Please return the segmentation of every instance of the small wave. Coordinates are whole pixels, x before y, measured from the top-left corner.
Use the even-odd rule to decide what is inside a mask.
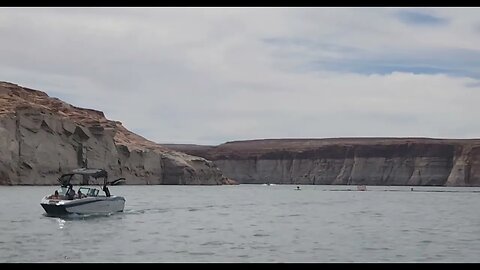
[[[208,242],[203,243],[200,245],[205,246],[221,246],[228,243],[221,241],[210,241]]]
[[[423,240],[419,242],[421,243],[428,244],[432,243],[432,241],[430,240]]]
[[[267,249],[271,248],[271,246],[251,246],[252,249]]]
[[[189,255],[213,255],[216,253],[210,252],[189,252]]]
[[[122,213],[129,215],[149,214],[152,213],[164,213],[169,211],[169,209],[163,208],[149,208],[145,209],[134,210],[132,209],[126,210]]]
[[[334,250],[330,248],[318,247],[314,247],[313,250],[325,251],[329,251]]]
[[[139,238],[135,239],[132,240],[130,241],[135,243],[143,241],[145,239],[140,239]]]
[[[119,215],[124,214],[121,212],[117,212],[119,213],[109,213],[85,214],[81,214],[73,213],[61,216],[52,216],[45,213],[44,216],[51,218],[55,218],[63,220],[67,220],[71,221],[76,220],[86,220],[90,219],[107,218],[115,214]]]
[[[258,237],[262,237],[271,236],[268,234],[257,233],[252,236]]]

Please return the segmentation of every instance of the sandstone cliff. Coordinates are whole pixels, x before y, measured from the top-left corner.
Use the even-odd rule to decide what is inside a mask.
[[[339,139],[278,139],[243,141],[231,142],[216,146],[176,145],[163,145],[169,148],[204,157],[215,162],[226,176],[237,180],[242,183],[320,184],[334,184],[345,185],[349,184],[382,185],[413,185],[480,186],[480,140],[431,139],[425,138],[341,138]]]
[[[88,161],[88,167],[106,169],[111,177],[126,177],[126,184],[221,184],[230,182],[212,162],[205,159],[170,150],[129,131],[119,122],[107,120],[102,112],[73,106],[55,98],[49,97],[46,93],[5,82],[0,82],[0,184],[13,185],[23,184],[30,185],[40,185],[57,184],[57,179],[61,174],[82,166]]]

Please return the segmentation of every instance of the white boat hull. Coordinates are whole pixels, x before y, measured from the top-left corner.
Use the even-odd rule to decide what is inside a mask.
[[[89,197],[80,199],[70,200],[58,200],[50,199],[46,196],[41,200],[41,205],[47,213],[49,215],[57,215],[80,214],[105,214],[117,212],[123,212],[125,204],[125,198],[118,196],[104,197],[106,196]]]

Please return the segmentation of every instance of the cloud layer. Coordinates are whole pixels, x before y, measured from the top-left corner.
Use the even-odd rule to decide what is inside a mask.
[[[480,46],[480,9],[330,8],[34,8],[2,8],[0,12],[0,72],[2,80],[41,90],[75,105],[103,110],[108,118],[122,121],[127,128],[159,143],[219,144],[226,141],[263,138],[381,136],[417,136],[447,138],[479,138],[480,130],[476,116],[480,114]]]

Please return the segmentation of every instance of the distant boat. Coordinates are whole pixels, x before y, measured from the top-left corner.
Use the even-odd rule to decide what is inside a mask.
[[[301,190],[299,186],[297,186],[295,190]]]
[[[261,185],[266,186],[273,186],[277,184],[265,183]]]
[[[367,191],[367,189],[365,185],[358,185],[357,187],[357,191]]]

